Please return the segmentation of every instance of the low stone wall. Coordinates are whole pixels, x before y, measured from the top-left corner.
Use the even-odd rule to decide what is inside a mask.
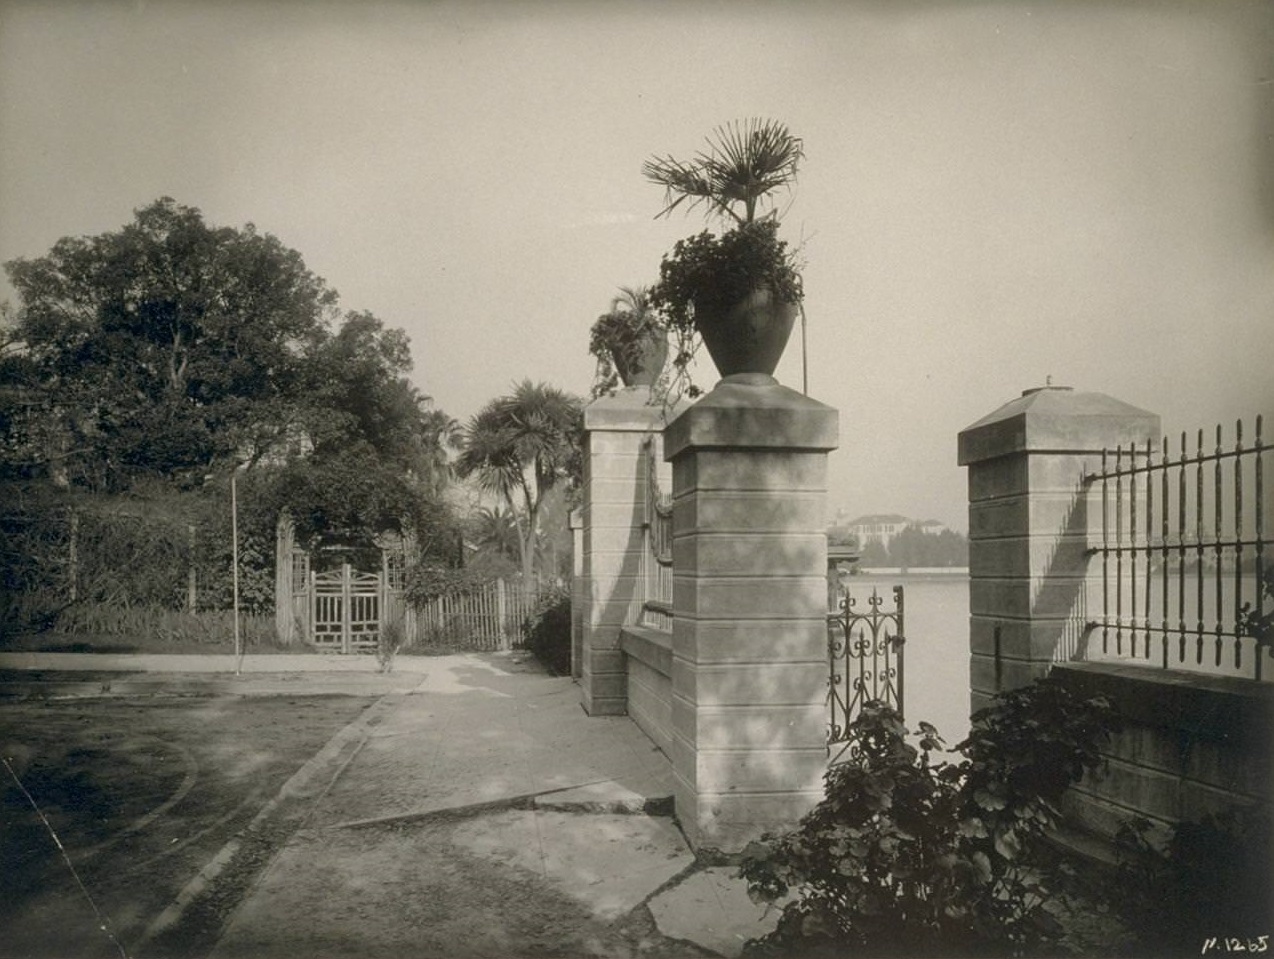
[[[673,731],[672,716],[672,659],[671,634],[639,626],[626,626],[620,632],[620,647],[625,654],[627,675],[628,715],[666,755],[671,756]]]
[[[1104,768],[1070,790],[1063,806],[1069,823],[1084,833],[1107,840],[1134,815],[1148,818],[1163,838],[1174,823],[1194,821],[1237,805],[1270,804],[1274,721],[1274,684],[1110,663],[1076,662],[1056,665],[1053,673],[1084,695],[1103,695],[1116,705],[1125,725],[1108,747]]]

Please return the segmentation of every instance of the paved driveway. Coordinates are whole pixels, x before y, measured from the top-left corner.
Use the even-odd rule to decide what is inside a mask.
[[[113,681],[125,694],[102,690],[108,684],[91,677],[62,675],[51,685],[46,678],[7,675],[0,687],[28,698],[0,700],[0,861],[0,928],[4,928],[3,956],[119,956],[112,934],[133,954],[133,945],[229,840],[251,822],[305,763],[379,698],[365,683],[358,695],[305,695],[306,680],[275,677],[275,689],[294,688],[294,693],[247,695],[207,687],[211,695],[191,695],[198,687],[182,677],[148,678],[147,693],[128,693],[128,682]],[[216,907],[186,918],[180,938],[193,954],[207,948],[219,924]],[[286,835],[276,835],[239,865],[236,882],[243,887]],[[233,882],[225,887],[219,909],[230,909],[237,901]],[[51,691],[68,698],[40,699]]]

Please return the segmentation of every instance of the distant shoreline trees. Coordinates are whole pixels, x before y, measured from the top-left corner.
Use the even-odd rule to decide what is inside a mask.
[[[946,529],[936,532],[928,531],[917,523],[906,527],[893,535],[886,546],[878,539],[870,539],[864,544],[846,527],[832,526],[828,531],[828,546],[844,546],[859,549],[859,567],[940,568],[967,567],[969,550],[967,536],[958,532]]]
[[[937,533],[929,532],[917,526],[909,526],[891,537],[887,549],[877,540],[871,540],[864,547],[860,564],[867,567],[876,566],[904,567],[908,568],[967,567],[969,554],[967,537],[960,533],[945,529]]]

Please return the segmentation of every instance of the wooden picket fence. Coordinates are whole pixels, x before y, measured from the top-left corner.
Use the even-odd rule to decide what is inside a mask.
[[[505,650],[522,645],[521,627],[524,619],[532,613],[539,599],[539,593],[527,594],[519,584],[498,580],[468,592],[440,597],[417,611],[417,643],[483,650]]]

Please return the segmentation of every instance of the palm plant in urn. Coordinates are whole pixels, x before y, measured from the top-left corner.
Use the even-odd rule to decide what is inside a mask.
[[[788,340],[803,296],[801,277],[787,243],[778,236],[780,214],[774,203],[776,193],[795,184],[799,162],[804,158],[802,141],[776,120],[736,121],[715,130],[705,149],[686,162],[669,157],[653,157],[643,164],[644,177],[665,189],[667,203],[659,215],[667,215],[684,203],[687,210],[702,205],[709,218],[719,219],[727,228],[719,236],[707,230],[676,243],[662,261],[659,280],[650,297],[679,339],[675,364],[682,372],[694,353],[698,333],[722,377],[756,373],[771,378]]]
[[[593,396],[612,394],[621,382],[625,387],[654,387],[662,375],[667,358],[668,349],[666,321],[651,302],[649,287],[621,287],[618,295],[612,299],[609,311],[598,317],[591,327],[589,351],[597,360]]]

